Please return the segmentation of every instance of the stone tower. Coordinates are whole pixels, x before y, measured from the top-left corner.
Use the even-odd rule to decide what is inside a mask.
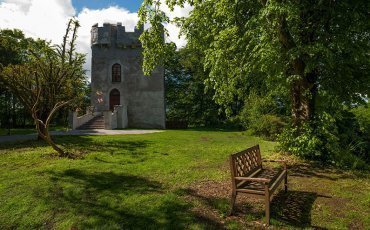
[[[165,128],[164,78],[164,68],[158,68],[153,72],[151,76],[144,76],[141,66],[142,62],[142,49],[140,41],[138,39],[143,30],[141,29],[136,29],[132,32],[126,32],[124,26],[120,23],[114,24],[104,23],[102,28],[96,24],[92,27],[91,34],[92,62],[91,74],[92,104],[98,112],[112,111],[116,105],[121,105],[127,109],[127,115],[128,127],[141,128]]]

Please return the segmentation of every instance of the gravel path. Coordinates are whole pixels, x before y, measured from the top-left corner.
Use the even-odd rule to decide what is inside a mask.
[[[65,135],[120,135],[139,134],[143,134],[152,133],[163,132],[163,130],[110,130],[97,129],[93,130],[80,130],[60,131],[52,131],[50,132],[52,136]],[[17,141],[30,140],[34,140],[38,137],[36,133],[32,134],[22,135],[0,136],[0,143]]]

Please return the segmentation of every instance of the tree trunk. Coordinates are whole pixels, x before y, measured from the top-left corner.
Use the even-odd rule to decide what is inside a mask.
[[[52,139],[48,130],[49,127],[47,125],[46,127],[39,121],[35,121],[38,122],[37,129],[38,133],[38,137],[44,140],[50,145],[51,145],[53,149],[57,152],[58,152],[58,156],[63,157],[69,157],[69,154],[55,144],[55,143]]]
[[[38,140],[44,140],[46,141],[44,137],[45,136],[46,136],[47,131],[43,124],[38,124],[40,125],[37,125],[38,136]],[[48,116],[47,117],[47,113],[41,113],[39,117],[40,117],[40,121],[41,119],[44,124],[45,124]],[[35,122],[40,122],[38,121],[37,121]]]
[[[311,72],[304,75],[304,70],[305,66],[303,62],[304,61],[296,60],[293,65],[294,73],[300,76],[300,78],[294,81],[291,87],[292,114],[293,124],[299,128],[305,122],[313,120],[315,116],[315,102],[317,90],[316,79],[316,72]]]
[[[305,64],[301,57],[297,57],[291,64],[291,69],[287,71],[287,76],[294,75],[299,76],[297,80],[294,80],[291,86],[292,118],[294,126],[299,127],[304,123],[314,118],[315,99],[317,90],[317,83],[316,85],[317,75],[315,71],[313,71],[310,73],[305,73]],[[286,19],[284,16],[280,16],[278,30],[279,40],[281,44],[284,51],[288,52],[292,49],[297,47],[292,36],[289,31]]]

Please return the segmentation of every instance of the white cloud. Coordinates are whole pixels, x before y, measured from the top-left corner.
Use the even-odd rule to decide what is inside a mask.
[[[168,17],[172,20],[177,17],[179,18],[184,17],[188,17],[193,7],[186,3],[183,7],[175,6],[173,11],[170,10],[168,6],[164,3],[164,0],[160,0],[162,4],[160,5],[160,9],[164,12],[165,12]],[[165,40],[175,42],[178,48],[181,48],[185,46],[187,42],[186,40],[183,36],[179,37],[180,29],[174,23],[170,23],[166,25],[165,26],[169,33],[169,37]]]
[[[23,30],[27,36],[38,37],[49,40],[55,43],[60,43],[67,23],[67,19],[75,14],[75,10],[72,6],[71,0],[34,0],[30,1],[20,0],[6,0],[0,4],[0,28],[15,28]]]
[[[88,71],[88,76],[90,76],[91,62],[90,34],[91,26],[98,22],[100,26],[105,22],[114,23],[121,22],[126,27],[126,31],[133,31],[138,19],[137,13],[130,12],[126,9],[115,6],[107,8],[95,10],[85,8],[77,14],[72,5],[71,0],[0,0],[0,29],[10,28],[8,29],[16,28],[22,30],[28,36],[50,40],[56,44],[60,44],[65,31],[68,19],[74,16],[79,20],[81,26],[78,32],[77,48],[79,52],[87,54],[86,61],[84,66]],[[175,42],[178,47],[182,47],[186,44],[186,40],[182,37],[178,39],[179,29],[173,24],[169,24],[165,26],[168,29],[170,36],[167,40]],[[168,7],[162,4],[161,9],[168,14],[171,19],[188,15],[191,9],[190,5],[185,5],[184,8],[176,7],[172,13]]]

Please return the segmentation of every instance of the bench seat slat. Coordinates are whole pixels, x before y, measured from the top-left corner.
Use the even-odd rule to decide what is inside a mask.
[[[264,191],[251,189],[239,188],[241,189],[236,189],[237,192],[247,193],[256,194],[264,195],[265,194]]]
[[[283,179],[285,178],[286,172],[284,169],[279,175],[277,179],[273,182],[271,186],[269,186],[270,193],[272,194],[280,184]]]

